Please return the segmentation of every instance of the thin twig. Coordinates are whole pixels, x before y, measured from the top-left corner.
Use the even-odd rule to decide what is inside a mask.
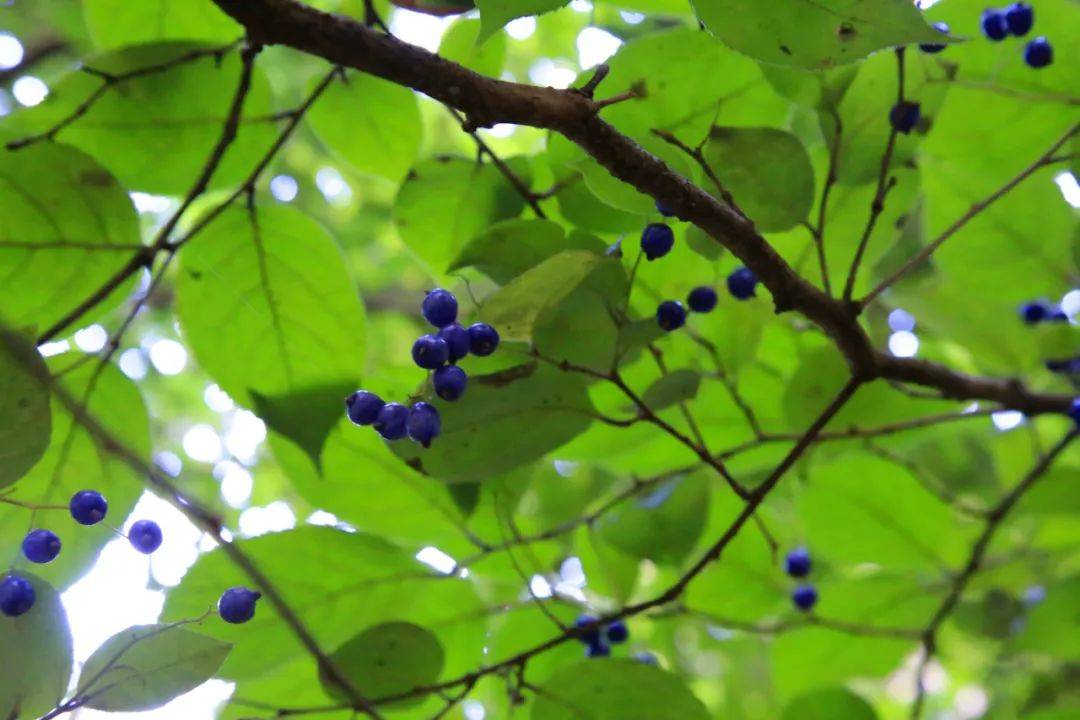
[[[1074,428],[1055,444],[1047,454],[1040,458],[1024,478],[987,513],[985,528],[973,546],[967,562],[962,570],[955,576],[948,593],[921,633],[922,652],[916,672],[916,697],[911,709],[911,719],[916,720],[920,717],[925,698],[926,690],[923,678],[925,670],[936,650],[936,642],[938,629],[956,606],[968,584],[981,567],[988,547],[996,532],[1018,501],[1043,477],[1054,461],[1080,433],[1080,429]]]
[[[973,219],[1041,168],[1054,162],[1055,153],[1071,139],[1080,129],[1080,122],[1072,126],[1060,137],[1056,140],[1046,152],[999,188],[982,200],[973,204],[967,211],[917,254],[883,280],[857,303],[861,308],[866,306],[915,267],[921,265],[946,241]]]
[[[861,236],[849,270],[843,293],[843,300],[845,304],[851,303],[859,268],[865,251],[878,219],[884,209],[885,197],[896,181],[889,178],[889,171],[899,132],[896,126],[890,122],[890,129],[885,150],[882,155],[875,193],[872,200],[870,214]],[[905,102],[905,71],[904,46],[895,50],[898,68],[897,97],[896,101],[898,105]]]

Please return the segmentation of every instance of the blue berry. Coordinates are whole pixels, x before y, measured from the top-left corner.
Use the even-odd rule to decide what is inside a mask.
[[[35,603],[36,593],[32,585],[24,578],[14,575],[7,575],[0,582],[0,612],[9,617],[17,617],[29,611]]]
[[[451,402],[458,400],[465,392],[467,384],[467,374],[459,367],[455,365],[447,365],[436,370],[433,379],[435,393],[444,400]]]
[[[148,520],[141,520],[135,522],[131,527],[128,534],[129,541],[136,550],[144,554],[150,554],[157,550],[162,544],[162,532],[159,526],[155,522]]]
[[[447,325],[440,329],[437,335],[447,343],[449,352],[448,356],[449,362],[454,362],[465,357],[469,351],[469,338],[467,330],[461,325],[455,322]]]
[[[1045,302],[1035,301],[1023,305],[1020,311],[1021,317],[1026,324],[1033,325],[1043,321],[1048,318],[1051,310]]]
[[[345,402],[349,419],[355,424],[363,426],[370,425],[376,421],[379,410],[386,404],[380,397],[371,392],[360,390],[349,396]]]
[[[254,617],[256,606],[256,601],[261,598],[261,593],[249,589],[245,587],[234,587],[225,591],[221,596],[218,602],[218,611],[220,616],[225,622],[233,624],[241,624],[250,620]]]
[[[740,267],[731,273],[727,279],[727,287],[730,294],[738,300],[745,300],[755,296],[755,290],[758,280],[753,271],[745,267]]]
[[[92,490],[84,490],[74,494],[69,503],[70,513],[75,521],[83,525],[93,525],[103,520],[107,513],[108,506],[106,500],[99,492]]]
[[[499,345],[500,339],[498,332],[490,324],[479,322],[470,326],[467,331],[469,338],[469,349],[472,354],[482,357],[490,356]]]
[[[654,223],[646,226],[641,235],[641,248],[649,262],[662,257],[671,250],[674,244],[674,235],[672,230],[668,225],[661,223]]]
[[[660,200],[655,200],[655,206],[658,213],[664,217],[675,217],[675,211],[669,206]]]
[[[601,640],[596,643],[589,644],[586,649],[586,656],[590,658],[607,657],[611,655],[611,649],[609,645]]]
[[[816,603],[818,598],[817,592],[814,586],[810,585],[801,585],[796,587],[792,594],[792,599],[797,608],[803,611],[810,611]]]
[[[1051,64],[1053,60],[1053,50],[1048,40],[1044,37],[1040,36],[1035,38],[1028,43],[1024,50],[1024,61],[1031,67],[1037,69],[1045,67]]]
[[[1080,356],[1063,359],[1047,359],[1044,364],[1047,370],[1051,372],[1073,375],[1075,374],[1080,375]]]
[[[1080,397],[1077,397],[1072,400],[1069,411],[1066,414],[1080,426]]]
[[[619,644],[625,642],[629,636],[629,631],[627,625],[622,620],[618,620],[611,623],[607,629],[607,640],[612,644]]]
[[[575,621],[575,627],[579,629],[588,627],[589,629],[577,636],[579,640],[588,645],[595,645],[601,642],[601,631],[600,626],[595,624],[597,620],[597,617],[587,614],[581,614]]]
[[[430,447],[432,441],[441,433],[441,420],[437,409],[431,404],[424,402],[417,402],[411,408],[406,422],[407,434],[413,440],[419,443],[425,448]]]
[[[693,289],[689,294],[686,302],[692,311],[700,313],[707,313],[713,310],[717,306],[718,298],[716,290],[709,286],[700,286]]]
[[[924,53],[935,54],[941,52],[946,48],[946,44],[942,43],[924,43],[919,45],[919,47]],[[949,25],[943,22],[932,23],[932,27],[939,32],[946,35],[950,34],[950,29]]]
[[[896,131],[904,134],[908,134],[915,128],[919,121],[921,114],[920,103],[908,101],[901,101],[894,105],[890,111],[889,116],[890,123]]]
[[[427,369],[435,369],[445,364],[449,357],[449,347],[446,341],[436,335],[426,334],[417,339],[412,348],[412,358],[419,367]]]
[[[1008,29],[1004,13],[1000,9],[988,8],[981,14],[980,24],[982,31],[987,38],[993,41],[1002,41],[1008,34]]]
[[[1069,317],[1062,307],[1057,305],[1055,305],[1050,308],[1050,313],[1047,320],[1054,322],[1069,322]]]
[[[406,427],[409,411],[407,407],[399,403],[390,402],[381,408],[373,427],[382,437],[388,440],[397,440],[405,437],[407,433]]]
[[[454,294],[447,290],[439,288],[428,292],[422,302],[422,313],[425,319],[439,329],[456,321],[458,310],[458,303]]]
[[[25,537],[22,543],[22,549],[25,556],[30,562],[42,564],[49,563],[57,557],[61,549],[61,542],[58,536],[49,530],[37,529],[29,532]]]
[[[656,318],[659,325],[662,329],[669,332],[677,329],[685,324],[686,318],[686,310],[680,302],[668,300],[663,302],[657,307]]]
[[[809,574],[812,564],[811,558],[807,549],[799,547],[793,550],[787,554],[785,561],[785,568],[788,575],[799,578],[804,577]]]
[[[1009,32],[1013,35],[1019,37],[1026,35],[1031,29],[1033,25],[1034,13],[1032,6],[1021,2],[1016,2],[1004,10],[1004,18]]]
[[[638,662],[648,665],[659,666],[659,658],[654,654],[647,651],[641,651],[633,654],[633,659]]]

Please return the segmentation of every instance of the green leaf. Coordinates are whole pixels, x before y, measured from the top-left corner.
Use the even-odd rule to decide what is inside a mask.
[[[87,660],[80,675],[79,694],[89,696],[86,707],[109,712],[134,712],[154,709],[195,688],[215,675],[231,649],[231,645],[174,625],[155,624],[130,627],[109,638]]]
[[[444,664],[444,652],[438,638],[429,630],[409,622],[389,622],[370,627],[346,642],[331,655],[331,659],[364,697],[375,700],[404,693],[416,687],[432,684],[440,677]],[[342,700],[348,700],[341,689],[322,676],[321,681],[327,693]]]
[[[446,654],[444,677],[454,676],[475,668],[483,661],[483,608],[471,581],[454,576],[435,575],[413,557],[415,551],[408,551],[375,536],[307,525],[294,530],[238,541],[239,547],[261,567],[266,567],[271,580],[294,608],[303,608],[305,624],[321,647],[332,648],[365,629],[382,622],[403,621],[426,627],[437,637]],[[240,625],[209,621],[202,632],[235,645],[220,675],[233,681],[260,678],[276,668],[292,662],[305,650],[271,606],[262,606],[250,622]],[[246,577],[224,553],[218,550],[202,555],[177,587],[168,594],[164,614],[165,619],[181,619],[205,612],[208,600],[217,597],[223,588],[246,583]]]
[[[525,201],[494,165],[477,163],[460,158],[442,157],[423,161],[413,168],[402,185],[394,205],[394,216],[401,234],[407,245],[437,272],[443,272],[471,239],[496,221],[517,216],[525,205]],[[512,158],[506,161],[511,170],[528,185],[530,174],[527,164],[521,159]]]
[[[297,442],[316,459],[324,438],[342,413],[342,398],[358,382],[365,329],[364,310],[345,266],[341,250],[320,225],[292,208],[276,206],[260,208],[254,218],[243,208],[233,208],[216,219],[181,253],[177,292],[177,313],[186,338],[201,366],[239,403],[267,411],[266,419],[271,427]]]
[[[51,432],[51,418],[48,387],[48,370],[41,356],[27,339],[0,328],[0,488],[10,485],[21,477],[41,458],[49,444]]]
[[[353,73],[343,82],[332,84],[310,111],[307,119],[321,140],[346,162],[358,171],[383,177],[396,185],[402,181],[418,154],[422,137],[422,125],[417,97],[411,90],[365,73]]]
[[[71,412],[54,395],[52,403],[52,430],[47,451],[30,471],[9,488],[12,498],[25,503],[66,506],[73,494],[81,490],[96,489],[104,495],[109,503],[107,523],[121,525],[143,490],[144,479],[94,439],[73,420]],[[106,365],[98,371],[98,360],[76,353],[66,353],[49,359],[47,364],[56,383],[119,441],[140,456],[148,456],[150,449],[149,419],[138,388],[113,365]],[[89,528],[78,525],[62,510],[39,515],[38,521],[58,534],[64,546],[59,556],[47,565],[35,566],[35,572],[57,587],[63,587],[82,575],[102,547],[116,536],[103,523]],[[28,529],[30,515],[25,508],[0,502],[0,546],[17,548]]]
[[[199,40],[224,43],[241,37],[244,29],[211,3],[193,3],[186,0],[141,0],[135,3],[124,0],[83,0],[82,5],[87,25],[96,44],[100,47],[108,49],[144,43],[172,40]]]
[[[793,698],[783,709],[781,720],[833,720],[841,717],[847,720],[876,720],[877,714],[871,705],[861,697],[846,689],[839,687],[811,691]]]
[[[556,449],[588,428],[595,412],[586,392],[585,384],[580,375],[562,372],[549,366],[534,363],[487,375],[471,376],[466,396],[453,404],[432,398],[442,417],[442,434],[427,451],[412,443],[394,443],[391,448],[412,467],[430,476],[450,483],[479,482],[533,461]],[[490,429],[497,425],[500,433],[491,433]]]
[[[385,442],[369,428],[358,428],[340,413],[337,426],[328,435],[321,457],[321,468],[301,448],[275,432],[270,433],[269,440],[275,459],[280,463],[292,486],[311,505],[327,511],[360,530],[416,546],[435,545],[450,553],[461,547],[463,552],[473,549],[465,545],[459,529],[464,522],[445,485],[424,476],[400,462]]]
[[[460,254],[448,268],[449,273],[465,267],[475,267],[496,282],[503,285],[562,250],[587,250],[598,253],[604,249],[603,243],[593,236],[578,232],[567,234],[559,224],[549,220],[533,219],[518,219],[498,222],[476,237],[463,248]]]
[[[672,479],[659,485],[649,493],[632,502],[628,502],[605,514],[596,525],[600,536],[607,542],[633,557],[652,560],[659,563],[678,563],[693,549],[705,528],[709,514],[709,486],[706,478],[699,474]]]
[[[530,341],[538,319],[544,311],[554,306],[584,281],[592,272],[611,260],[593,252],[568,250],[551,257],[517,277],[487,299],[483,308],[483,318],[496,328],[504,340]]]
[[[142,247],[137,217],[126,192],[111,175],[90,157],[67,145],[43,142],[15,151],[0,148],[0,318],[12,327],[36,327],[38,331],[45,331],[86,299],[128,263]],[[133,282],[126,282],[95,311],[109,310],[123,299]]]
[[[185,62],[181,59],[195,52],[211,50],[212,46],[188,43],[168,42],[135,46],[85,59],[85,65],[116,75],[155,66],[176,64],[165,71],[147,73],[120,83],[100,97],[86,113],[60,131],[58,138],[94,156],[128,188],[154,193],[179,195],[185,193],[205,166],[206,160],[219,138],[239,81],[240,61],[237,52],[229,52],[219,60],[209,54]],[[264,118],[272,112],[269,84],[257,67],[244,107],[244,118],[237,136],[212,179],[211,187],[230,185],[245,177],[275,138],[278,131]],[[60,79],[42,104],[13,115],[11,120],[21,131],[43,132],[69,117],[101,86],[101,78],[78,70]]]
[[[777,0],[766,3],[749,0],[691,0],[698,17],[710,31],[731,47],[756,59],[772,63],[811,69],[821,69],[857,61],[875,51],[888,47],[925,42],[951,42],[925,22],[916,6],[906,0]]]
[[[814,173],[808,156],[800,141],[793,134],[770,128],[718,128],[713,129],[704,150],[705,157],[740,207],[753,221],[760,230],[769,232],[788,230],[806,220],[814,201]]]
[[[482,21],[463,18],[456,21],[447,29],[440,42],[438,55],[458,63],[486,76],[499,77],[503,68],[506,55],[506,36],[500,33],[489,35],[486,40],[481,38]]]
[[[327,437],[341,418],[341,401],[355,389],[352,383],[340,383],[318,388],[306,388],[291,394],[269,397],[251,390],[255,413],[271,428],[297,444],[309,457],[316,466],[321,468],[321,454]]]
[[[597,660],[593,658],[563,667],[546,680],[534,704],[531,716],[532,720],[569,720],[583,718],[591,720],[628,720],[635,718],[654,720],[706,720],[709,715],[705,707],[676,676],[657,667],[626,659]]]
[[[481,43],[490,37],[510,21],[517,18],[545,13],[565,6],[569,0],[476,0],[476,4],[480,11],[482,27],[480,38]]]
[[[20,571],[19,576],[29,581],[37,594],[35,604],[28,612],[14,619],[0,614],[0,657],[5,661],[5,669],[0,675],[0,718],[36,717],[44,714],[59,704],[67,691],[73,664],[73,643],[66,614],[57,591],[43,579]]]
[[[646,389],[642,396],[646,405],[655,412],[692,399],[697,395],[702,379],[700,372],[687,369],[679,369],[662,376]]]

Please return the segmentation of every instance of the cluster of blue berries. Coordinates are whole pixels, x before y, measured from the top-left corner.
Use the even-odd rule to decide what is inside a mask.
[[[453,293],[441,288],[428,291],[420,307],[423,316],[438,332],[425,334],[416,340],[412,348],[412,359],[420,368],[433,371],[432,384],[436,395],[448,402],[456,401],[465,393],[468,376],[456,363],[469,354],[483,357],[491,355],[499,345],[500,335],[490,324],[478,322],[466,328],[457,322],[458,302]],[[345,399],[348,418],[354,423],[363,426],[371,425],[384,438],[391,441],[408,437],[427,448],[441,432],[441,420],[437,408],[426,402],[416,402],[410,407],[394,402],[385,402],[374,393],[360,389]]]
[[[1017,37],[1027,36],[1034,24],[1034,8],[1027,3],[1017,2],[1005,8],[989,8],[983,11],[980,22],[981,29],[986,38],[995,42],[1001,41],[1010,35]],[[1050,65],[1053,60],[1053,48],[1046,37],[1040,36],[1029,41],[1024,48],[1023,55],[1025,63],[1032,68],[1038,69]]]
[[[685,324],[687,317],[687,306],[692,312],[703,313],[711,312],[719,302],[716,290],[710,286],[698,286],[691,290],[687,297],[686,305],[676,300],[666,300],[660,303],[656,312],[657,322],[662,329],[669,332],[677,329]],[[667,255],[674,246],[674,233],[666,223],[650,223],[643,231],[641,237],[641,249],[647,260],[652,261]],[[750,268],[740,267],[727,276],[727,290],[736,300],[746,300],[754,296],[758,279]],[[665,217],[672,217],[674,212],[658,200],[655,205],[659,213]]]
[[[983,12],[980,23],[983,34],[989,39],[996,42],[1003,40],[1010,35],[1021,37],[1027,35],[1034,23],[1034,10],[1028,3],[1017,2],[1005,8],[989,8]],[[908,134],[917,126],[921,117],[921,108],[918,102],[903,100],[892,106],[889,115],[890,124],[897,132]],[[1051,64],[1053,57],[1053,49],[1046,37],[1039,36],[1028,42],[1024,50],[1024,60],[1030,67],[1038,69]],[[935,54],[944,51],[947,46],[943,43],[923,43],[918,46],[924,53]],[[943,22],[937,22],[931,26],[943,34],[949,34],[950,26]]]
[[[578,617],[575,622],[575,627],[580,630],[585,630],[578,635],[578,639],[586,646],[586,657],[594,658],[611,656],[611,645],[624,643],[629,637],[629,630],[624,621],[616,620],[602,628],[597,622],[598,618],[594,616],[585,614]]]
[[[811,557],[807,549],[799,547],[789,552],[785,559],[785,570],[790,577],[801,579],[809,575],[812,567]],[[807,583],[800,583],[792,592],[792,601],[799,610],[807,612],[813,608],[818,599],[818,594],[814,585]]]
[[[7,574],[0,582],[0,612],[9,617],[17,617],[29,611],[36,601],[36,592],[28,580],[15,574]],[[100,492],[93,490],[83,490],[74,494],[69,503],[68,509],[75,522],[84,526],[93,526],[103,521],[108,511],[108,503]],[[37,564],[47,564],[56,559],[61,552],[62,542],[54,532],[46,529],[34,529],[27,534],[22,543],[22,553],[28,561]],[[244,622],[254,616],[254,604],[261,594],[244,588],[233,588],[224,593],[219,602],[219,613],[224,620],[231,623]],[[139,552],[148,555],[154,553],[162,544],[163,536],[160,526],[152,520],[139,520],[132,524],[127,536],[132,547]]]

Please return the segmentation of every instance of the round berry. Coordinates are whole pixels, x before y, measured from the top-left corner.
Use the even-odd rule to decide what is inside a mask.
[[[575,621],[575,628],[579,629],[588,628],[581,634],[577,636],[580,641],[588,645],[595,645],[601,642],[601,631],[600,626],[596,624],[597,617],[587,614],[581,614]]]
[[[1077,397],[1072,400],[1069,410],[1066,414],[1080,426],[1080,397]]]
[[[674,235],[672,229],[667,225],[660,222],[647,225],[641,235],[641,248],[649,262],[662,257],[671,250],[674,244]]]
[[[447,290],[439,288],[428,292],[422,302],[422,313],[425,319],[439,329],[456,321],[458,310],[458,303],[454,294]]]
[[[436,335],[426,334],[417,339],[412,348],[412,358],[419,367],[427,369],[435,369],[445,364],[449,357],[449,347],[446,341]]]
[[[490,356],[499,345],[500,339],[498,332],[490,324],[480,322],[472,324],[467,330],[469,338],[469,349],[472,354],[482,357]]]
[[[669,332],[677,329],[685,324],[686,318],[686,311],[681,302],[668,300],[663,302],[657,307],[656,318],[659,325],[662,329]]]
[[[946,44],[942,43],[924,43],[919,45],[920,50],[926,53],[933,54],[939,53],[946,48]],[[947,35],[950,33],[950,29],[949,25],[943,22],[932,23],[933,28],[942,34]]]
[[[1040,36],[1028,42],[1024,50],[1024,61],[1031,67],[1037,69],[1045,67],[1051,64],[1053,60],[1053,50],[1048,40],[1044,37]]]
[[[83,490],[74,494],[69,503],[70,513],[76,522],[83,525],[93,525],[103,520],[107,513],[108,505],[101,493],[93,490]]]
[[[1025,323],[1031,325],[1037,324],[1048,318],[1050,310],[1046,303],[1039,301],[1024,304],[1021,308],[1020,315]]]
[[[727,287],[730,294],[735,298],[739,300],[745,300],[755,296],[755,290],[758,280],[753,271],[745,267],[740,267],[731,273],[727,279]]]
[[[1008,35],[1008,28],[1004,14],[1000,9],[990,8],[983,11],[980,21],[980,25],[983,33],[987,38],[993,41],[1001,41]]]
[[[799,578],[804,577],[809,574],[812,564],[811,558],[807,549],[799,547],[793,550],[787,554],[785,561],[785,568],[788,575]]]
[[[220,616],[225,622],[233,624],[242,624],[252,619],[255,613],[256,603],[261,597],[261,593],[249,589],[245,587],[234,587],[225,591],[221,596],[218,602],[218,611]]]
[[[792,599],[797,608],[803,611],[810,611],[816,603],[818,598],[817,592],[814,586],[810,585],[801,585],[796,587],[792,594]]]
[[[441,420],[438,410],[431,404],[424,402],[416,402],[410,410],[406,424],[408,437],[419,443],[425,448],[430,447],[432,441],[441,433]]]
[[[23,578],[15,575],[7,575],[0,582],[0,612],[9,617],[17,617],[29,611],[34,605],[36,598],[36,593],[30,582]]]
[[[349,396],[345,402],[349,419],[355,424],[363,426],[370,425],[376,421],[379,410],[386,404],[380,397],[371,392],[360,390]]]
[[[450,362],[454,362],[465,357],[469,351],[469,338],[467,330],[461,325],[455,322],[447,325],[440,329],[437,335],[447,343],[449,353],[448,358]]]
[[[655,200],[655,206],[657,211],[661,216],[666,217],[675,217],[675,211],[669,206],[660,200]]]
[[[619,644],[625,642],[629,636],[629,631],[627,625],[622,620],[618,620],[611,623],[608,627],[606,632],[608,641],[612,644]]]
[[[144,554],[150,554],[157,550],[162,544],[162,532],[159,526],[154,522],[150,520],[141,520],[135,522],[131,527],[128,533],[129,542],[138,551]]]
[[[689,294],[687,300],[687,304],[692,311],[700,313],[707,313],[713,310],[717,306],[718,298],[716,290],[709,286],[700,286],[693,289]]]
[[[37,529],[29,532],[25,537],[22,543],[22,549],[25,556],[30,562],[42,564],[49,563],[57,557],[61,549],[61,542],[58,536],[49,530]]]
[[[611,655],[611,649],[609,645],[601,640],[596,643],[589,644],[586,649],[586,656],[590,658],[607,657]]]
[[[894,105],[890,111],[889,116],[890,123],[896,131],[905,134],[909,134],[915,127],[918,123],[921,115],[920,103],[908,101],[901,101]]]
[[[388,440],[397,440],[405,437],[407,433],[406,425],[409,413],[408,408],[400,403],[391,402],[381,407],[373,427],[382,437]]]
[[[1031,29],[1033,25],[1034,13],[1032,6],[1026,3],[1021,2],[1017,2],[1004,9],[1004,18],[1008,31],[1013,35],[1019,37],[1026,35]]]
[[[659,666],[659,659],[654,653],[646,651],[641,651],[633,654],[633,659],[638,662],[648,665]]]
[[[465,392],[467,384],[467,373],[456,365],[447,365],[436,370],[433,379],[435,393],[444,400],[451,402],[458,400]]]

